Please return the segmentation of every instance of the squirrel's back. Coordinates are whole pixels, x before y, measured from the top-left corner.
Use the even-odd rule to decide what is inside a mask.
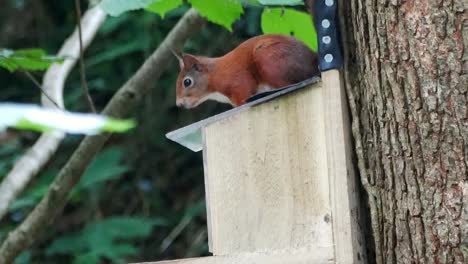
[[[253,52],[254,61],[256,65],[260,78],[274,87],[280,87],[299,82],[304,80],[313,76],[319,75],[318,62],[318,55],[310,49],[303,43],[293,37],[282,35],[268,35],[268,37],[260,39],[255,46]]]
[[[254,73],[256,78],[260,83],[267,84],[275,88],[281,87],[302,81],[313,76],[319,75],[318,62],[318,55],[309,48],[302,42],[290,36],[275,34],[267,34],[251,38],[244,42],[231,52],[234,57],[244,57],[246,64],[253,64],[247,66],[255,69]]]

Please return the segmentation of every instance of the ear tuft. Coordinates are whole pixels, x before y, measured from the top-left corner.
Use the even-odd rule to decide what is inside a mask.
[[[184,53],[182,57],[183,63],[185,67],[190,68],[195,67],[195,68],[197,71],[200,67],[200,63],[201,64],[199,60],[196,56],[190,54],[186,54]]]
[[[183,70],[184,66],[184,64],[183,60],[179,54],[178,56],[178,54],[174,49],[170,48],[170,49],[173,54],[177,59],[179,63],[180,69],[181,70]]]

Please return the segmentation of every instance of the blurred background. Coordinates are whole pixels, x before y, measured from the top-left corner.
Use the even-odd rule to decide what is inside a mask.
[[[192,110],[175,108],[175,80],[178,73],[178,66],[175,58],[168,70],[152,88],[133,115],[138,120],[138,127],[129,133],[112,137],[91,165],[73,192],[64,212],[51,227],[46,227],[39,241],[17,259],[16,263],[120,263],[169,259],[208,255],[202,160],[201,153],[194,153],[166,139],[165,133],[226,110],[231,106],[208,102]],[[164,20],[158,15],[142,11],[127,12],[118,17],[108,17],[95,39],[85,53],[87,79],[91,94],[98,110],[102,109],[119,87],[125,83],[162,41],[169,31],[188,8],[183,6],[165,15]],[[76,25],[74,1],[26,0],[0,0],[0,47],[14,49],[38,47],[44,49],[50,54],[55,54]],[[185,44],[184,52],[216,57],[232,49],[246,38],[260,34],[260,8],[252,6],[246,8],[243,17],[233,25],[233,32],[210,23]],[[46,191],[49,184],[81,140],[80,136],[68,136],[52,159],[11,207],[8,215],[0,223],[0,241],[25,218]],[[11,73],[0,68],[1,101],[40,103],[40,90],[20,72]],[[11,130],[0,137],[0,180],[9,170],[14,162],[39,137],[38,133]],[[67,80],[64,92],[66,109],[80,112],[87,111],[87,106],[81,96],[81,88],[78,70],[76,66]],[[34,72],[35,76],[41,81],[43,72]],[[82,1],[82,11],[86,11],[87,1]]]

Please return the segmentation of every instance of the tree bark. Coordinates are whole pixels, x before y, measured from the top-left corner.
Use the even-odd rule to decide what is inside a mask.
[[[377,263],[468,263],[468,91],[468,0],[394,0],[390,1],[366,0],[362,1],[341,1],[344,24],[342,28],[346,59],[345,75],[360,176],[369,197],[376,259]]]

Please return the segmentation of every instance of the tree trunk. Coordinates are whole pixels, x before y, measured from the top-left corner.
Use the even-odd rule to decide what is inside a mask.
[[[342,29],[347,61],[345,66],[347,91],[353,123],[353,132],[361,180],[368,195],[377,263],[468,263],[468,53],[468,0],[366,0],[362,1],[341,1],[344,24]]]

